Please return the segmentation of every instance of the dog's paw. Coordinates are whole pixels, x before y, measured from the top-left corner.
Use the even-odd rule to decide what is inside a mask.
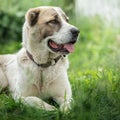
[[[60,111],[63,112],[69,112],[71,109],[71,107],[69,103],[65,103],[60,106]]]
[[[26,105],[30,105],[28,106],[34,107],[38,109],[44,109],[42,110],[52,111],[57,109],[53,106],[47,103],[41,99],[40,98],[29,96],[31,97],[22,97],[22,102]]]
[[[42,107],[44,109],[48,111],[56,111],[57,109],[57,108],[51,105],[47,104],[46,105]]]

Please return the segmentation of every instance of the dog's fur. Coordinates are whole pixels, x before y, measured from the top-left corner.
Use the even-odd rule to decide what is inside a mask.
[[[43,108],[47,110],[53,110],[54,108],[55,107],[45,102],[44,99],[52,98],[55,102],[59,104],[61,109],[65,108],[66,109],[70,107],[70,103],[72,98],[72,95],[70,83],[69,83],[67,74],[68,62],[67,58],[65,55],[69,52],[64,50],[59,50],[55,51],[51,49],[48,45],[48,41],[51,40],[58,44],[63,44],[63,45],[70,42],[75,43],[79,32],[77,28],[72,25],[71,26],[68,22],[68,18],[65,14],[60,8],[56,7],[49,7],[45,6],[43,7],[39,7],[28,10],[25,17],[25,22],[23,28],[23,46],[21,50],[16,54],[10,55],[1,55],[0,58],[0,87],[3,89],[7,87],[8,87],[14,98],[15,99],[22,99],[23,102],[29,104],[30,106],[34,106],[38,108]],[[48,66],[42,67],[41,64],[45,64],[49,61],[54,64],[49,64]],[[59,55],[60,57],[55,63],[54,59],[58,57]],[[71,30],[73,31],[75,32],[71,32]]]

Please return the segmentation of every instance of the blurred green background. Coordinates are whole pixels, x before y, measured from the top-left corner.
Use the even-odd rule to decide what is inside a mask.
[[[15,102],[9,95],[9,97],[4,94],[0,95],[0,116],[4,116],[0,120],[18,119],[33,120],[41,119],[46,120],[120,120],[120,74],[119,76],[120,68],[120,14],[117,15],[116,8],[119,14],[120,4],[119,0],[116,5],[114,0],[109,0],[111,1],[104,0],[108,5],[107,10],[110,6],[112,12],[110,13],[103,14],[106,6],[102,6],[101,9],[97,6],[104,4],[99,0],[95,0],[91,1],[87,0],[84,1],[80,0],[18,0],[0,0],[0,54],[16,53],[21,47],[22,35],[22,26],[24,22],[24,16],[27,10],[34,7],[41,6],[46,6],[50,5],[54,6],[58,6],[62,8],[70,18],[70,23],[78,27],[81,31],[78,42],[75,46],[75,52],[69,55],[70,63],[70,67],[68,71],[69,77],[71,84],[73,93],[74,103],[72,109],[69,113],[63,114],[59,111],[50,113],[36,110],[30,108],[28,109],[20,104]],[[93,13],[99,9],[103,12],[93,15],[90,15],[92,10]],[[87,7],[88,15],[86,15],[84,11]],[[91,3],[93,6],[90,10]],[[111,19],[107,19],[107,17]]]

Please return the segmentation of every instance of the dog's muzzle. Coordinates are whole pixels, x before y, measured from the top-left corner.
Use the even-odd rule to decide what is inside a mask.
[[[48,47],[54,52],[59,52],[63,54],[67,54],[73,52],[74,50],[74,45],[76,42],[80,31],[76,28],[72,28],[71,30],[70,28],[71,39],[68,43],[60,44],[57,43],[51,39],[48,40]]]

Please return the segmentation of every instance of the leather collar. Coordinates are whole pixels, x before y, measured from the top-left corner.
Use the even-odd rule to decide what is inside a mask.
[[[50,61],[46,62],[48,63],[39,64],[35,61],[32,55],[26,50],[26,52],[28,56],[30,59],[31,60],[39,67],[45,68],[55,65],[59,60],[62,56],[60,55],[54,59]]]

